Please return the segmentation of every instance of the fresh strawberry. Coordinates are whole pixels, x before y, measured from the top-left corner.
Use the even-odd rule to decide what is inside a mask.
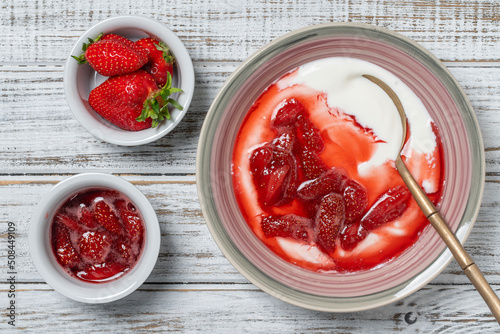
[[[347,176],[343,170],[338,168],[332,168],[327,171],[323,173],[318,177],[312,180],[307,181],[302,183],[299,187],[297,191],[297,196],[301,199],[305,201],[317,200],[326,195],[333,192],[337,193],[341,193],[343,188],[344,183],[347,179]]]
[[[115,278],[119,274],[125,271],[126,267],[120,263],[113,262],[109,263],[106,263],[91,265],[88,266],[83,270],[77,273],[77,276],[83,280],[92,281],[102,281],[109,280]]]
[[[341,195],[332,193],[325,196],[322,200],[319,207],[315,221],[317,237],[317,242],[321,249],[328,253],[335,251],[337,237],[345,219],[345,206],[344,201]]]
[[[105,260],[106,256],[107,256],[111,246],[110,239],[106,234],[98,232],[92,231],[87,231],[79,238],[78,243],[80,251],[80,254],[83,258],[92,263],[100,263]]]
[[[268,216],[263,218],[261,222],[261,227],[263,232],[266,237],[288,237],[308,242],[312,236],[312,229],[311,231],[312,221],[310,219],[292,214],[281,216]]]
[[[368,232],[361,225],[359,221],[355,223],[350,225],[345,225],[339,236],[340,238],[341,247],[345,250],[349,251],[355,248],[359,242],[366,238]]]
[[[66,226],[60,223],[55,223],[52,230],[53,236],[53,248],[57,258],[60,263],[65,266],[75,266],[79,263],[80,258],[73,246],[71,242],[69,231],[67,230]]]
[[[346,211],[345,222],[346,225],[350,225],[362,218],[362,217],[366,210],[368,205],[368,197],[366,189],[361,185],[357,182],[351,179],[347,179],[344,184],[343,197],[344,198]]]
[[[114,34],[106,34],[101,37],[100,41],[109,40],[115,40],[120,42],[128,46],[139,54],[140,54],[142,60],[143,57],[144,58],[148,59],[149,55],[148,50],[139,45],[132,41],[124,37]]]
[[[142,220],[138,214],[136,209],[131,202],[127,203],[123,200],[119,200],[115,202],[116,208],[120,214],[122,221],[129,236],[131,241],[135,243],[139,242],[143,235],[143,224]]]
[[[304,106],[298,101],[294,99],[290,99],[283,102],[280,107],[273,116],[272,120],[272,124],[275,128],[288,127],[293,126],[296,121],[298,116],[302,114],[306,114],[307,112]]]
[[[178,109],[182,111],[182,106],[168,96],[173,93],[182,91],[180,89],[171,87],[171,80],[160,90],[152,76],[144,70],[139,70],[134,72],[109,78],[103,83],[91,91],[89,98],[89,104],[98,114],[113,124],[125,130],[137,131],[156,126],[165,119],[170,119],[170,115],[167,104],[171,104]]]
[[[303,150],[298,150],[298,154],[300,162],[302,173],[306,180],[311,180],[319,177],[323,173],[327,171],[327,167],[319,157],[316,152],[304,148]]]
[[[72,56],[79,64],[88,63],[95,71],[104,76],[114,76],[133,72],[144,66],[148,60],[146,52],[135,45],[132,41],[124,42],[125,39],[118,39],[113,37],[102,40],[102,33],[95,40],[89,39],[89,43],[84,43],[82,47],[84,53],[78,57]]]
[[[398,186],[389,190],[381,196],[378,199],[362,219],[361,224],[363,228],[369,231],[395,220],[401,216],[408,207],[408,203],[411,197],[411,194],[406,186]]]
[[[123,228],[118,218],[115,213],[110,207],[104,200],[100,200],[95,203],[94,212],[94,218],[98,224],[102,226],[107,230],[117,235],[122,234]]]
[[[173,77],[173,67],[174,59],[168,47],[163,43],[154,38],[148,37],[149,38],[144,38],[137,41],[134,43],[136,44],[144,49],[148,51],[148,62],[145,69],[152,74],[156,81],[159,87],[163,87],[167,83],[168,77],[168,73]]]
[[[319,130],[305,114],[297,115],[297,138],[303,148],[315,152],[321,152],[324,148],[324,143],[319,131]]]

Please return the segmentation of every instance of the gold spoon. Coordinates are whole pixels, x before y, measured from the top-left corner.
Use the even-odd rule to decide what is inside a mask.
[[[500,324],[500,300],[490,286],[477,266],[461,244],[455,235],[450,229],[439,212],[420,187],[407,168],[401,158],[401,152],[405,142],[407,128],[406,115],[401,102],[395,92],[389,86],[379,79],[370,75],[364,75],[362,76],[374,83],[387,93],[394,103],[399,113],[401,119],[403,131],[402,141],[399,154],[396,160],[396,167],[403,180],[422,211],[443,240],[464,272],[485,301],[498,323]]]

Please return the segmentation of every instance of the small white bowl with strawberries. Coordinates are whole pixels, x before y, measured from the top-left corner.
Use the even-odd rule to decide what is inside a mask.
[[[168,133],[181,121],[189,106],[193,95],[194,85],[194,72],[190,56],[180,39],[169,29],[159,22],[141,16],[117,16],[101,22],[91,28],[78,39],[66,62],[64,80],[66,98],[75,117],[91,134],[104,141],[114,144],[128,146],[147,144],[162,137]]]

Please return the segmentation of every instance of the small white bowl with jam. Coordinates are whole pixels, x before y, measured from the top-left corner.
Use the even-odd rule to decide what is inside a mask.
[[[160,230],[155,212],[148,200],[136,187],[122,178],[108,174],[94,173],[77,174],[61,182],[51,189],[38,205],[32,217],[29,238],[31,256],[40,274],[50,286],[62,294],[77,301],[88,303],[104,303],[114,301],[124,297],[136,290],[148,277],[155,265],[158,256],[160,244]]]

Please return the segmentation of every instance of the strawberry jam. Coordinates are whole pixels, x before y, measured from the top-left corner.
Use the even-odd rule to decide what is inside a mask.
[[[384,142],[375,130],[359,123],[355,117],[328,103],[327,94],[300,82],[286,85],[281,83],[299,75],[296,69],[268,87],[253,105],[242,124],[235,143],[232,162],[234,192],[243,216],[256,236],[279,256],[293,264],[312,271],[331,272],[351,272],[370,269],[390,261],[414,244],[421,232],[428,224],[395,168],[394,158],[372,164],[369,169],[361,168],[371,161]],[[443,185],[443,167],[441,143],[437,126],[430,120],[433,145],[428,152],[420,152],[408,143],[403,152],[403,159],[411,172],[436,205],[440,202]],[[412,119],[410,125],[407,143],[412,141]]]
[[[132,269],[142,252],[144,240],[144,225],[142,217],[135,205],[123,193],[107,188],[91,188],[75,194],[66,200],[56,212],[52,222],[50,235],[53,252],[58,262],[64,270],[74,277],[87,282],[98,283],[105,282],[119,278]]]

